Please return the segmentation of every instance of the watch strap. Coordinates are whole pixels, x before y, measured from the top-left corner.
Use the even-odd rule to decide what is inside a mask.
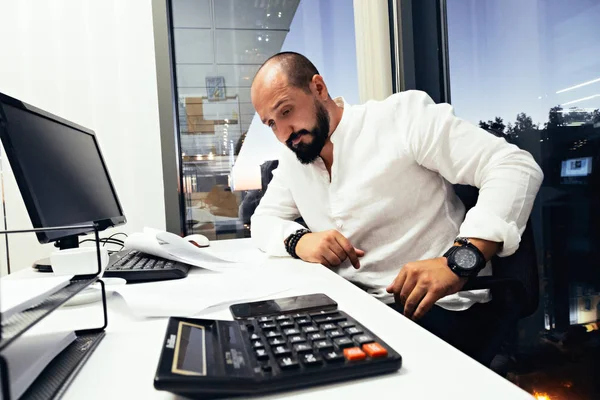
[[[456,251],[460,246],[452,246],[444,253],[443,257],[448,257]]]

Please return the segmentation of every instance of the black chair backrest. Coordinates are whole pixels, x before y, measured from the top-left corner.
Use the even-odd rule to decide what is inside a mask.
[[[539,279],[536,252],[533,234],[530,221],[528,221],[518,249],[513,255],[506,257],[493,257],[492,262],[492,266],[493,270],[491,278],[482,279],[481,282],[485,282],[489,284],[487,286],[492,288],[492,295],[495,299],[501,292],[495,289],[500,286],[507,285],[513,285],[520,294],[519,314],[521,318],[528,316],[534,313],[538,307],[539,301]],[[454,190],[465,206],[467,211],[476,204],[478,196],[478,189],[474,187],[465,185],[454,185]],[[495,131],[490,131],[490,133],[502,137],[507,138]]]
[[[504,278],[516,280],[521,286],[523,291],[522,302],[520,309],[520,314],[521,318],[531,315],[537,310],[539,303],[539,282],[538,267],[533,232],[531,226],[531,221],[529,220],[520,242],[519,248],[513,255],[506,257],[494,257],[492,260],[494,278],[502,279]]]
[[[260,165],[261,173],[261,183],[262,191],[265,192],[273,176],[273,172],[278,166],[278,160],[269,160],[264,162],[264,163]]]

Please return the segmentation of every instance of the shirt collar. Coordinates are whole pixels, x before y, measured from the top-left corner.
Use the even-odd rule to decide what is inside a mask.
[[[333,99],[337,105],[343,109],[342,117],[335,130],[330,134],[330,139],[333,144],[339,135],[333,137],[339,132],[343,132],[347,124],[350,117],[350,110],[351,106],[347,103],[343,97],[337,97]]]

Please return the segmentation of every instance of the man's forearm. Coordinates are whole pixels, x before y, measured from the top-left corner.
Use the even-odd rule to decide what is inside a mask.
[[[296,222],[284,219],[276,216],[258,215],[255,213],[251,220],[251,234],[254,241],[258,248],[272,256],[288,256],[284,243],[285,238],[295,231],[305,227]]]

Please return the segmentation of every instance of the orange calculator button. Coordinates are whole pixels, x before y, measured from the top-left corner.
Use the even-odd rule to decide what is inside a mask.
[[[366,354],[373,358],[387,356],[388,353],[386,349],[378,343],[374,342],[375,343],[364,344],[362,348]]]
[[[365,359],[366,357],[365,353],[358,347],[351,347],[353,348],[348,348],[344,349],[344,355],[346,359],[350,361],[361,360]]]

